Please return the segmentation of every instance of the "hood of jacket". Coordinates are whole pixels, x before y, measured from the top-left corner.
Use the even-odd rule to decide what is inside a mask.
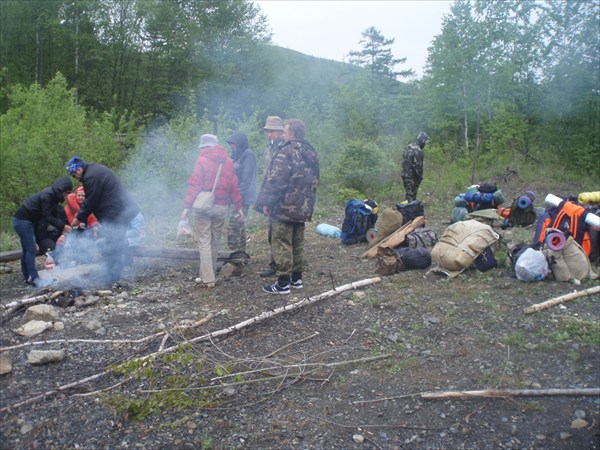
[[[245,133],[239,131],[234,133],[227,139],[227,143],[235,145],[235,151],[233,154],[233,159],[237,159],[249,146],[248,138]]]
[[[57,199],[63,201],[63,193],[67,192],[71,192],[73,189],[73,184],[71,180],[67,177],[61,177],[53,183],[52,188],[51,186],[53,192]]]
[[[221,145],[214,146],[205,148],[201,151],[200,156],[214,161],[218,163],[222,163],[226,160],[228,156],[226,151]]]

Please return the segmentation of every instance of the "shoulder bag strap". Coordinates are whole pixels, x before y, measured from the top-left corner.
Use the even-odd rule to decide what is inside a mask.
[[[218,168],[215,180],[213,186],[212,191],[213,195],[216,188],[217,183],[220,176],[221,171],[223,164],[224,163],[220,163]]]

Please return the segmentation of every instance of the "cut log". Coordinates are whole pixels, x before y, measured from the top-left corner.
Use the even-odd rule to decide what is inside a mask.
[[[425,219],[423,216],[419,216],[406,224],[385,238],[379,243],[359,256],[361,258],[372,258],[376,256],[378,247],[387,248],[394,248],[403,243],[407,235],[409,234],[417,228],[425,224]]]
[[[130,247],[131,256],[142,257],[175,259],[194,260],[199,260],[199,252],[197,249],[170,247],[147,247],[141,246],[139,247]],[[19,260],[22,254],[22,250],[10,251],[0,252],[0,262],[6,262]],[[230,253],[219,253],[218,258],[221,261],[230,260]]]
[[[533,305],[524,309],[524,314],[531,314],[539,311],[543,309],[549,308],[558,304],[581,297],[588,295],[592,295],[600,293],[600,286],[597,286],[581,291],[574,292],[550,299],[544,302]]]
[[[19,260],[21,258],[22,252],[21,250],[14,250],[12,251],[6,251],[0,252],[0,262],[6,262]]]
[[[199,253],[198,249],[167,247],[145,247],[142,246],[138,247],[130,247],[131,256],[142,257],[176,259],[195,260],[199,260]]]

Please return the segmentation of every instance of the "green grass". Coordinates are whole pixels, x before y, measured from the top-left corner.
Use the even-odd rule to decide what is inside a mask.
[[[527,343],[527,339],[524,333],[516,332],[506,336],[502,340],[503,343],[512,347],[520,348],[524,348],[525,344]]]

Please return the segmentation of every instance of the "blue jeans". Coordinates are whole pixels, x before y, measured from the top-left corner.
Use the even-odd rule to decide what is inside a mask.
[[[30,221],[13,218],[13,226],[20,239],[22,249],[21,264],[21,269],[25,282],[31,277],[32,282],[36,280],[39,276],[36,266],[36,262],[35,260],[37,251],[36,250],[35,227],[34,223]]]

